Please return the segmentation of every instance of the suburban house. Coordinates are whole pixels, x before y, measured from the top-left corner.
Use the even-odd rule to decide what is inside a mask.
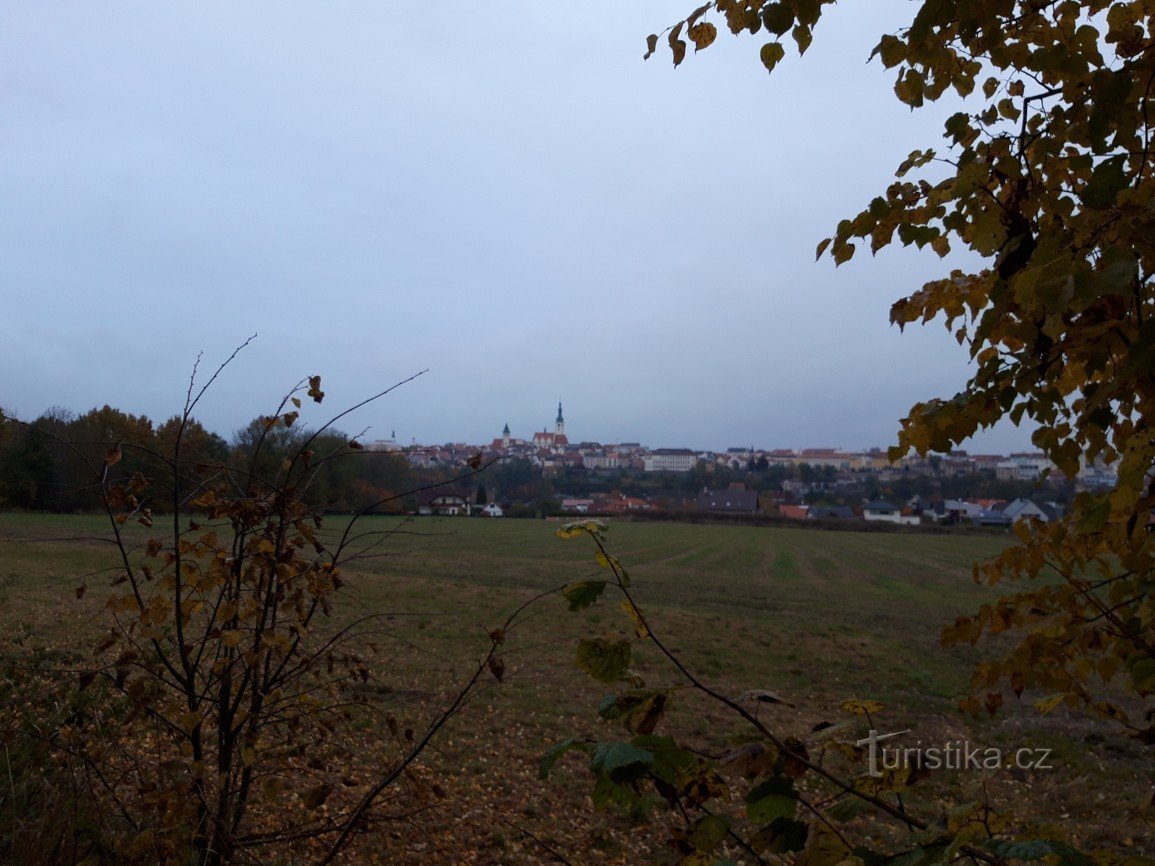
[[[916,515],[903,515],[901,509],[891,503],[880,500],[874,500],[863,505],[863,518],[868,521],[885,522],[903,525],[916,525],[920,523],[920,517]]]
[[[480,508],[479,515],[486,517],[502,517],[504,514],[503,510],[496,502],[490,501]]]
[[[617,492],[606,497],[598,497],[596,501],[596,509],[600,512],[612,514],[618,514],[633,511],[653,510],[653,506],[645,500],[637,497],[630,497]]]
[[[808,519],[853,519],[855,515],[853,509],[848,506],[827,506],[811,505],[808,514]]]
[[[783,503],[778,506],[779,515],[786,518],[795,519],[807,519],[809,512],[809,506],[804,504],[799,504]]]
[[[931,504],[931,511],[935,520],[971,520],[979,516],[984,510],[984,506],[977,502],[947,499]]]
[[[1010,526],[1015,522],[1013,518],[1001,511],[992,509],[985,509],[971,520],[977,525],[984,526]]]
[[[696,511],[706,513],[753,514],[759,514],[758,495],[755,491],[743,490],[732,490],[718,491],[704,490],[698,494],[696,502]]]
[[[449,486],[438,486],[418,493],[416,497],[418,508],[418,514],[425,515],[456,516],[469,514],[469,491]]]
[[[1002,509],[1002,513],[1010,518],[1014,522],[1024,519],[1037,519],[1043,522],[1051,522],[1061,516],[1058,508],[1047,504],[1037,504],[1027,498],[1017,498]]]

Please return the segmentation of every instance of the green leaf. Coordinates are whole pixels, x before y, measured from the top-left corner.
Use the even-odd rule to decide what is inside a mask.
[[[547,778],[552,769],[559,759],[572,749],[579,749],[587,752],[590,744],[578,742],[570,738],[556,744],[543,754],[539,761],[538,779],[543,779]]]
[[[578,611],[590,606],[600,597],[606,585],[606,581],[586,580],[579,580],[568,584],[563,590],[563,594],[569,603],[569,611]]]
[[[600,808],[617,807],[623,810],[629,810],[643,802],[642,797],[630,787],[616,783],[607,776],[599,776],[591,793],[591,800],[595,806]]]
[[[1042,860],[1056,854],[1056,866],[1089,866],[1093,862],[1090,857],[1063,843],[1046,840],[1023,840],[1018,842],[998,841],[992,842],[988,846],[1000,859],[1009,860],[1032,861]]]
[[[1129,184],[1125,169],[1125,155],[1119,155],[1104,160],[1096,166],[1089,181],[1085,187],[1081,197],[1085,206],[1092,209],[1105,209],[1114,205],[1117,194]]]
[[[664,713],[669,697],[668,692],[661,690],[649,690],[616,695],[607,695],[600,703],[598,712],[601,717],[607,720],[621,720],[625,727],[632,732],[643,734],[651,734]]]
[[[1145,655],[1135,655],[1125,663],[1135,689],[1140,695],[1148,695],[1155,692],[1155,659]]]
[[[1008,843],[997,848],[999,855],[1007,859],[1030,861],[1039,860],[1051,853],[1052,849],[1050,843],[1042,840],[1029,840],[1020,842]]]
[[[777,818],[768,825],[762,828],[751,837],[750,844],[759,852],[780,853],[796,852],[804,849],[809,831],[808,825],[792,818]]]
[[[781,776],[773,776],[755,787],[746,795],[747,813],[750,820],[760,823],[771,821],[778,818],[788,818],[794,815],[797,803],[797,796],[791,779]]]
[[[595,679],[604,682],[614,682],[620,680],[630,667],[631,648],[629,640],[612,641],[600,638],[580,640],[577,650],[576,659],[577,666]]]
[[[727,820],[716,815],[707,815],[696,822],[689,829],[687,834],[691,843],[699,852],[711,852],[719,848],[728,835],[730,824]]]
[[[690,752],[680,747],[670,736],[642,735],[633,738],[632,743],[654,755],[655,760],[649,769],[651,775],[671,785],[675,785],[684,771],[695,763],[696,757]]]
[[[849,821],[856,817],[865,807],[866,803],[856,797],[847,797],[840,800],[833,806],[828,811],[829,816],[840,822],[844,822]]]
[[[654,763],[654,755],[649,751],[629,743],[613,742],[602,742],[595,747],[590,766],[595,774],[608,776],[617,782],[637,777],[643,771]]]
[[[917,846],[906,852],[894,858],[891,862],[891,866],[929,866],[940,861],[947,848],[945,844],[932,844],[925,846]]]

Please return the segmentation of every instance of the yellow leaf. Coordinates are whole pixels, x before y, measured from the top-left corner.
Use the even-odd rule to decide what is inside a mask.
[[[707,22],[703,22],[689,28],[688,35],[695,45],[695,52],[706,48],[715,41],[717,34],[716,27],[711,23]]]
[[[635,605],[628,599],[624,599],[620,606],[629,614],[635,625],[635,633],[640,638],[645,638],[649,636],[649,632],[639,611]]]
[[[768,72],[772,72],[779,61],[784,57],[785,53],[784,48],[780,42],[772,42],[764,44],[760,52],[760,59]]]
[[[884,708],[883,704],[877,701],[869,700],[850,699],[842,702],[840,706],[842,710],[860,716],[877,713]]]

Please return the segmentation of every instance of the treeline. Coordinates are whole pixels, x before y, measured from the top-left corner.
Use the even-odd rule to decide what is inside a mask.
[[[97,491],[108,448],[118,445],[123,457],[106,470],[123,480],[138,472],[151,480],[172,476],[171,457],[181,436],[180,462],[194,476],[198,467],[227,466],[242,487],[250,481],[274,482],[284,462],[306,445],[315,465],[302,496],[309,505],[324,511],[349,512],[371,507],[381,513],[416,510],[417,502],[412,492],[462,475],[454,467],[416,468],[402,454],[361,450],[339,429],[314,430],[257,416],[227,440],[191,419],[182,426],[179,415],[160,423],[107,406],[80,415],[54,408],[28,424],[7,419],[0,423],[0,509],[70,512],[99,508]],[[672,511],[692,510],[697,492],[739,484],[759,492],[781,490],[788,480],[807,485],[800,498],[812,504],[859,504],[865,499],[890,498],[905,501],[917,494],[925,499],[983,497],[1013,499],[1019,496],[1067,501],[1072,491],[1067,487],[999,480],[991,472],[966,475],[905,475],[885,481],[870,471],[839,476],[831,469],[751,464],[742,469],[703,463],[685,473],[597,472],[572,467],[548,474],[525,459],[504,459],[469,481],[455,485],[477,502],[497,498],[512,516],[556,513],[562,497],[617,493],[641,497]],[[171,510],[171,502],[154,502],[149,505],[156,512]]]
[[[284,463],[306,445],[314,467],[301,494],[309,505],[325,511],[355,511],[379,503],[373,510],[388,513],[404,510],[406,493],[429,481],[416,475],[402,456],[380,452],[369,452],[350,444],[349,436],[337,430],[313,431],[258,416],[227,441],[192,418],[183,425],[179,416],[160,423],[107,406],[80,415],[54,408],[28,424],[6,418],[0,426],[0,508],[57,512],[85,511],[99,507],[99,480],[105,471],[115,480],[126,482],[138,474],[154,482],[172,477],[174,471],[201,476],[214,467],[228,467],[240,485],[274,483]],[[171,510],[173,503],[162,496],[147,504],[154,513]],[[119,452],[114,464],[105,459],[111,447]],[[180,439],[179,459],[174,464],[178,435]]]

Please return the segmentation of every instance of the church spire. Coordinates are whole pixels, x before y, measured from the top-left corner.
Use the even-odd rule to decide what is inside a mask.
[[[559,398],[558,411],[555,426],[555,434],[560,435],[564,435],[565,429],[565,424],[562,409],[562,404]]]

